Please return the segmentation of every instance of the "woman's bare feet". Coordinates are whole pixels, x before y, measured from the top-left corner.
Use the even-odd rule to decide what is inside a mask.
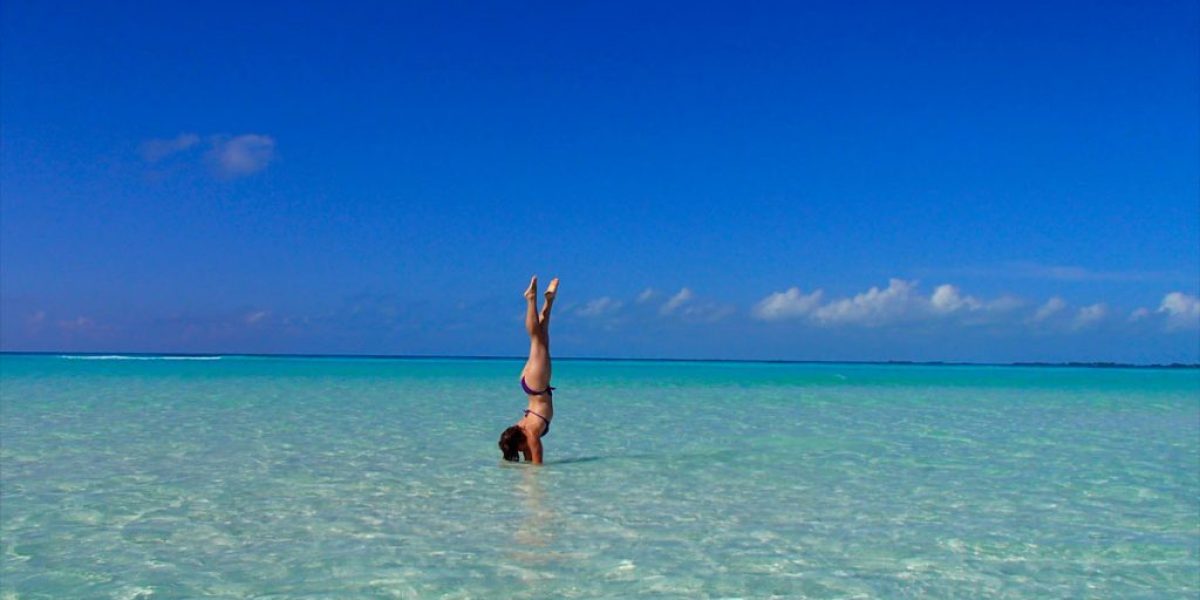
[[[533,300],[536,298],[537,290],[537,277],[535,274],[531,279],[528,289],[524,293],[524,297],[528,300]],[[553,281],[551,285],[556,285]]]

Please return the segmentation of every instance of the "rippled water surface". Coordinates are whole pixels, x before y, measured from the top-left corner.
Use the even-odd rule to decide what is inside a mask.
[[[1196,597],[1200,592],[1200,371],[557,361],[554,431],[545,439],[547,466],[502,465],[496,445],[499,432],[522,414],[518,361],[250,358],[207,360],[133,360],[4,355],[0,359],[0,595],[4,598],[340,598],[643,597]]]

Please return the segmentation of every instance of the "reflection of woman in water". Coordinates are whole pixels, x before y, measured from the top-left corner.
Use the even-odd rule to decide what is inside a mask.
[[[499,443],[504,459],[510,461],[518,461],[521,453],[527,461],[542,465],[543,459],[541,438],[548,433],[553,415],[552,393],[554,388],[550,387],[551,369],[549,350],[549,325],[551,308],[557,291],[558,279],[552,279],[547,288],[543,307],[539,315],[536,301],[538,277],[534,276],[524,295],[527,301],[525,324],[531,340],[529,356],[521,375],[521,387],[528,397],[528,406],[522,419],[502,433]]]

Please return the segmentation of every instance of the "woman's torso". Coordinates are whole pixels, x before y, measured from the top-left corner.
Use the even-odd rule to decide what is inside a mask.
[[[548,427],[554,415],[552,392],[550,385],[550,370],[549,359],[539,368],[530,368],[528,364],[521,374],[522,389],[526,392],[528,403],[527,412],[519,424],[528,430],[541,432],[543,427]],[[538,394],[528,393],[532,391],[544,391],[545,393]]]
[[[525,416],[526,421],[531,419],[541,425],[541,420],[537,415],[539,415],[549,421],[553,419],[553,401],[545,396],[528,396],[528,410],[532,413],[536,413],[536,415],[530,414]]]

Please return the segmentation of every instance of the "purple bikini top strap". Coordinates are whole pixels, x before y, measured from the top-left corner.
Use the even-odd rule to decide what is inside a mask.
[[[549,421],[542,415],[534,411],[527,409],[525,409],[524,413],[528,414],[532,414],[542,419],[547,425],[548,426],[549,425]]]

